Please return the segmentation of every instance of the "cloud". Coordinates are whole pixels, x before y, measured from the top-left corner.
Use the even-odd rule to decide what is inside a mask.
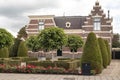
[[[62,16],[65,12],[65,16],[73,16],[77,15],[82,16],[86,16],[90,14],[91,10],[95,4],[95,1],[97,0],[92,0],[88,1],[84,0],[0,0],[0,27],[2,27],[10,30],[16,33],[18,32],[20,28],[27,24],[29,20],[27,16],[32,15],[51,15]],[[115,32],[119,32],[119,27],[120,21],[119,23],[120,13],[120,4],[119,6],[120,0],[100,0],[100,4],[105,13],[107,14],[107,10],[110,10],[110,13],[113,18],[113,27]]]
[[[0,15],[2,16],[6,16],[12,18],[10,17],[15,17],[20,16],[25,12],[31,11],[44,8],[52,8],[57,7],[56,3],[58,2],[55,2],[57,1],[51,2],[51,0],[28,0],[30,1],[22,0],[1,0],[0,3]]]

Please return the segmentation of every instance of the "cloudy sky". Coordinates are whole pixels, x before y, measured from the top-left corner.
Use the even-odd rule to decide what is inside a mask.
[[[0,27],[4,28],[11,32],[12,32],[12,34],[16,35],[20,28],[27,24],[28,24],[29,20],[28,16],[31,15],[48,15],[63,16],[63,14],[67,16],[86,16],[88,15],[95,4],[95,2],[98,0],[0,0]],[[99,0],[101,6],[105,13],[107,14],[107,11],[110,10],[110,16],[113,17],[113,24],[112,22],[113,28],[113,32],[116,33],[120,33],[120,4],[119,6],[120,0]]]

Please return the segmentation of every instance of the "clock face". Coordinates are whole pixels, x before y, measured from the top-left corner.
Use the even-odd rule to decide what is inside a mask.
[[[71,23],[70,22],[66,22],[66,26],[68,29],[71,25]]]

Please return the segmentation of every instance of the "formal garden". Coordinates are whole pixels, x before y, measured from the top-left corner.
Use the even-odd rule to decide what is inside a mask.
[[[17,38],[14,38],[9,32],[4,29],[0,29],[0,72],[3,73],[32,73],[37,74],[35,73],[48,74],[82,74],[82,64],[85,63],[89,63],[90,65],[90,74],[100,74],[104,68],[107,68],[111,61],[111,54],[109,45],[107,40],[105,40],[101,38],[97,38],[95,34],[93,32],[89,33],[86,41],[84,42],[80,36],[76,35],[67,35],[65,34],[63,29],[55,27],[45,29],[40,32],[39,35],[33,36],[30,37],[26,39],[27,34],[25,32],[25,27],[23,27],[18,33],[18,34]],[[34,52],[41,50],[45,52],[49,52],[50,51],[52,52],[58,49],[62,49],[64,47],[69,47],[70,50],[72,50],[73,56],[72,58],[58,58],[58,60],[54,60],[54,56],[51,52],[52,57],[50,58],[46,58],[46,60],[38,60],[38,58],[29,57],[28,55],[28,51],[30,50]],[[77,51],[78,48],[83,48],[83,52],[81,57],[79,58],[75,58],[74,56],[74,52]]]

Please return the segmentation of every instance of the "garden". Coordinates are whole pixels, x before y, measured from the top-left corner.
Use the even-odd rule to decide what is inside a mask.
[[[24,31],[25,28],[22,28],[19,33],[17,38],[15,38],[8,32],[4,29],[0,29],[0,72],[3,73],[31,73],[50,74],[79,74],[83,73],[83,69],[82,64],[85,63],[89,63],[90,65],[90,74],[100,74],[104,68],[107,68],[111,61],[111,57],[110,48],[107,40],[105,40],[101,38],[97,38],[95,34],[93,32],[89,33],[87,39],[85,43],[83,41],[81,37],[77,35],[66,35],[63,30],[63,29],[52,27],[53,28],[49,28],[42,30],[38,36],[32,36],[27,39],[25,37],[26,35]],[[54,56],[51,52],[52,57],[51,58],[47,58],[45,61],[39,60],[38,59],[38,58],[29,57],[28,54],[28,50],[30,50],[34,52],[36,52],[40,50],[43,50],[44,52],[49,51],[53,51],[57,49],[62,49],[62,46],[67,47],[69,47],[70,50],[72,50],[73,56],[72,58],[58,58],[58,60],[53,61]],[[83,47],[83,52],[81,57],[77,59],[74,56],[74,52],[79,48]]]

